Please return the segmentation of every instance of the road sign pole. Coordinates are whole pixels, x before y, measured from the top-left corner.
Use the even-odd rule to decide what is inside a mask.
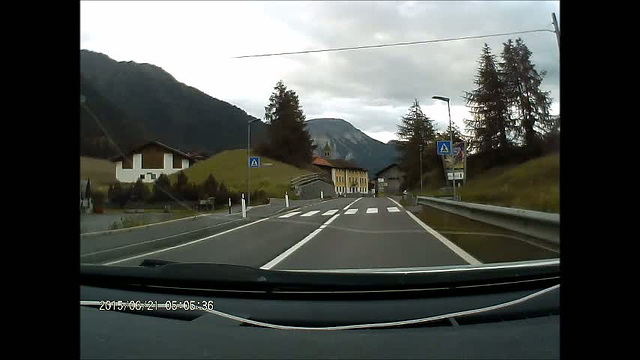
[[[451,123],[451,119],[450,108],[449,100],[447,100],[448,110],[449,115],[450,135],[451,140],[450,147],[450,152],[453,153],[453,131]],[[455,202],[456,198],[455,177],[455,175],[454,164],[452,160],[451,165],[452,179],[453,195],[453,199]],[[453,156],[452,159],[453,161]]]

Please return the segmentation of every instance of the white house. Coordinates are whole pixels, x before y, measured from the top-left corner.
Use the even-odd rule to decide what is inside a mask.
[[[121,182],[128,183],[136,182],[139,178],[144,182],[149,183],[153,182],[162,174],[168,175],[190,167],[195,161],[194,157],[179,150],[170,147],[157,141],[151,141],[135,149],[125,156],[120,156],[112,159],[116,166],[116,179]]]

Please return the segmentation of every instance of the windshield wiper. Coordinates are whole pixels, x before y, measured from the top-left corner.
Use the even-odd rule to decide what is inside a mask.
[[[207,263],[184,263],[161,260],[147,259],[139,267],[93,265],[81,264],[81,284],[101,286],[142,286],[208,290],[224,290],[274,292],[359,292],[425,290],[484,287],[499,284],[503,285],[542,282],[559,282],[560,272],[559,261],[526,262],[507,264],[487,264],[479,266],[447,266],[412,272],[408,270],[389,272],[340,272],[268,270],[239,265]]]

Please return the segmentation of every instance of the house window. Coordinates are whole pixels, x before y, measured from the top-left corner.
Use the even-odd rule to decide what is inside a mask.
[[[141,174],[140,177],[140,179],[144,180],[145,178],[145,174]]]
[[[156,174],[152,173],[148,173],[148,174],[152,180],[155,180],[156,178]]]

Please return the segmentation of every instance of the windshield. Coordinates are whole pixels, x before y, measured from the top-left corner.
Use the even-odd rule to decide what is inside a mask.
[[[560,259],[559,180],[560,109],[559,86],[559,2],[82,2],[80,25],[80,264],[138,267],[142,264],[191,263],[239,265],[262,270],[301,272],[366,272],[464,268],[518,262]]]

